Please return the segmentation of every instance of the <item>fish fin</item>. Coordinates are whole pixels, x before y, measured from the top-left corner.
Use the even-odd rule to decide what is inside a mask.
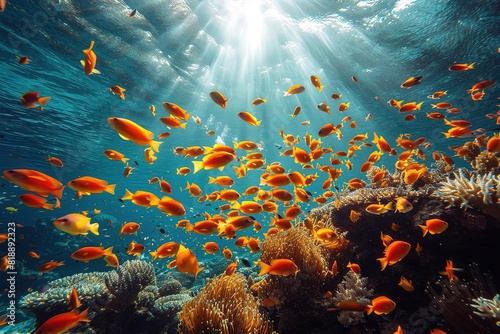
[[[259,259],[258,263],[261,267],[261,269],[258,275],[259,276],[261,276],[267,273],[269,273],[271,266],[267,264],[260,260]]]
[[[196,173],[202,169],[203,169],[204,165],[203,167],[203,162],[199,161],[192,161],[193,165],[194,165],[194,169],[193,173]]]
[[[194,225],[190,224],[188,221],[185,226],[185,228],[186,232],[190,232],[194,230]]]
[[[121,161],[126,164],[129,162],[126,162],[130,159],[129,158],[122,158]]]
[[[130,140],[130,139],[126,137],[119,133],[118,133],[121,138],[125,140]]]
[[[88,318],[88,309],[90,308],[85,309],[85,310],[78,314],[78,321],[81,322],[88,322],[92,321]],[[76,308],[74,311],[77,312]]]
[[[373,311],[373,305],[367,305],[367,315],[370,315]]]
[[[38,103],[44,106],[46,106],[46,105],[51,98],[52,97],[46,96],[45,97],[41,97],[38,99]]]
[[[107,256],[113,255],[112,251],[114,246],[112,246],[108,248],[103,251],[103,255],[109,255]]]
[[[95,223],[90,225],[90,229],[89,229],[93,234],[98,235],[99,235],[98,228],[99,228],[99,224],[97,223]]]
[[[199,272],[200,272],[205,268],[203,267],[198,267],[195,274],[194,273],[195,278],[195,280],[197,276]]]
[[[384,258],[379,258],[376,260],[380,261],[381,265],[381,271],[383,271],[386,267],[388,263],[387,258],[388,257],[382,257]]]
[[[321,86],[318,88],[318,92],[321,92],[324,87],[325,86]]]
[[[157,258],[157,253],[156,251],[152,251],[150,252],[149,252],[152,257],[153,257],[152,262],[154,262]]]
[[[116,184],[109,184],[111,185],[107,185],[104,190],[109,193],[113,195],[114,195],[114,191],[116,186]]]
[[[100,74],[102,73],[98,70],[94,68],[92,71],[92,74]]]
[[[427,226],[423,225],[418,225],[421,229],[423,233],[423,237],[425,237],[426,233],[427,235],[428,230]]]
[[[152,151],[159,152],[159,146],[163,143],[158,141],[151,141],[153,140],[149,141],[148,145],[154,150]]]
[[[85,60],[80,60],[81,65],[84,66],[85,66]]]
[[[124,200],[132,200],[134,195],[134,194],[127,189],[125,189],[126,193],[121,199]]]

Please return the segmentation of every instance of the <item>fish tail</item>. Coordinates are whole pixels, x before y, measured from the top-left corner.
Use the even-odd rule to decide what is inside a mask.
[[[232,204],[231,209],[239,210],[241,206],[238,202],[239,201],[236,201]]]
[[[45,97],[41,97],[38,99],[38,103],[44,106],[46,106],[46,105],[51,98],[52,97],[46,96]]]
[[[192,161],[193,165],[194,165],[194,169],[193,173],[196,173],[202,169],[203,169],[204,165],[203,167],[203,162],[199,161]]]
[[[320,86],[318,89],[319,92],[321,92],[324,87],[325,86]]]
[[[133,195],[135,195],[127,189],[125,189],[126,193],[121,199],[124,200],[131,200],[133,199]]]
[[[186,122],[189,118],[191,114],[192,113],[187,113],[185,116],[185,117]]]
[[[116,186],[116,184],[110,184],[112,185],[108,185],[105,187],[105,191],[113,195],[114,195],[114,191]]]
[[[425,236],[428,232],[428,230],[427,226],[423,225],[418,225],[421,229],[423,233],[423,237],[425,237]]]
[[[56,198],[60,199],[62,197],[62,193],[64,188],[64,186],[62,186],[52,191],[51,194],[55,196]]]
[[[256,126],[260,126],[261,122],[262,121],[255,121]]]
[[[370,315],[373,311],[373,305],[367,305],[367,315]]]
[[[128,164],[128,162],[129,158],[122,158],[121,161],[126,164]]]
[[[88,49],[84,50],[84,52],[88,52],[91,51],[95,43],[94,41],[91,41],[90,45]]]
[[[420,103],[416,105],[416,109],[419,110],[420,110],[421,107],[424,102],[420,102]]]
[[[155,196],[149,200],[151,201],[149,202],[150,206],[158,206],[160,202],[160,199],[157,197]]]
[[[88,318],[88,309],[90,308],[85,309],[85,310],[78,314],[77,321],[80,322],[88,322],[92,321]]]
[[[209,176],[209,179],[208,184],[212,184],[216,183],[216,179],[213,177]]]
[[[475,62],[472,63],[467,66],[469,70],[470,69],[474,69],[474,66]]]
[[[195,280],[197,276],[199,272],[200,272],[205,268],[203,267],[198,267],[195,274],[194,273],[195,278]]]
[[[259,259],[258,263],[261,267],[261,269],[258,275],[259,276],[261,276],[267,273],[271,270],[271,266],[267,264],[260,260]]]
[[[152,251],[151,253],[150,251],[150,255],[153,257],[152,262],[154,262],[157,258],[157,253],[156,251]]]
[[[389,202],[383,207],[387,210],[392,210],[393,208],[393,202]]]
[[[380,261],[381,265],[381,271],[383,271],[386,267],[388,263],[387,257],[382,257],[384,258],[379,258],[376,260]]]
[[[194,225],[190,224],[192,223],[187,222],[185,226],[185,230],[188,232],[190,232],[194,230]]]
[[[207,155],[211,153],[212,153],[213,149],[212,147],[205,146],[203,147],[204,149],[204,154]]]
[[[148,143],[149,145],[155,152],[159,152],[159,146],[163,143],[158,141],[152,141],[152,140]]]
[[[54,206],[55,205],[48,203],[46,203],[41,207],[47,210],[52,210]]]
[[[89,228],[90,232],[91,232],[96,235],[99,235],[99,230],[98,232],[99,224],[97,223],[95,223],[90,225],[90,230]]]
[[[109,255],[107,256],[113,255],[112,251],[114,246],[112,246],[108,248],[103,251],[103,255]]]

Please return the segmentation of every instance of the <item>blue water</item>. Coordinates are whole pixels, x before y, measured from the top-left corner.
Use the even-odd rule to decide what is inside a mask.
[[[221,202],[199,202],[184,190],[187,181],[198,184],[205,195],[222,188],[207,184],[208,176],[229,175],[237,181],[233,189],[243,192],[249,185],[258,185],[261,171],[249,171],[247,177],[237,180],[231,164],[221,172],[215,170],[182,176],[176,175],[176,168],[192,165],[192,159],[172,154],[172,149],[178,146],[213,146],[216,142],[232,145],[233,141],[250,140],[261,143],[266,162],[280,161],[287,170],[301,170],[292,158],[278,155],[285,150],[279,130],[301,137],[301,147],[306,131],[315,137],[322,124],[339,122],[346,115],[357,122],[356,130],[345,124],[341,142],[333,135],[323,139],[323,147],[331,146],[334,151],[348,149],[348,140],[357,134],[368,133],[371,142],[374,131],[384,136],[393,147],[398,136],[409,132],[413,139],[424,136],[432,145],[426,152],[430,160],[432,151],[440,151],[450,156],[455,153],[447,147],[464,143],[467,139],[445,139],[443,122],[424,117],[432,102],[446,101],[463,110],[459,115],[449,115],[449,119],[465,119],[473,122],[473,128],[495,129],[495,120],[483,116],[497,111],[498,85],[488,88],[482,101],[472,101],[466,90],[479,80],[499,80],[499,66],[498,1],[350,1],[209,0],[205,1],[77,1],[61,0],[54,3],[47,1],[11,1],[0,15],[0,84],[1,121],[0,170],[20,168],[34,169],[55,177],[63,183],[84,175],[100,178],[117,185],[115,195],[105,193],[76,199],[72,190],[66,187],[59,210],[51,211],[32,209],[17,201],[17,196],[26,192],[5,180],[1,184],[0,225],[17,222],[18,247],[29,248],[40,254],[42,259],[36,260],[23,253],[15,255],[27,275],[18,275],[18,297],[46,283],[49,279],[37,275],[36,268],[45,260],[66,261],[48,278],[62,277],[87,270],[109,270],[101,260],[86,264],[73,262],[69,256],[76,246],[93,245],[114,246],[122,251],[121,262],[132,258],[123,252],[132,239],[147,245],[142,258],[149,259],[147,252],[170,240],[180,242],[193,249],[200,260],[205,259],[200,245],[214,239],[222,247],[233,242],[191,234],[175,228],[178,218],[167,216],[155,208],[148,209],[119,201],[126,189],[151,191],[161,196],[158,185],[147,184],[154,175],[169,180],[174,190],[172,197],[182,202],[188,212],[185,217],[195,222],[206,212],[214,214]],[[71,250],[57,251],[42,239],[21,239],[23,229],[32,226],[40,219],[54,219],[66,214],[96,208],[113,219],[113,225],[100,224],[101,236],[89,235],[87,239],[65,235]],[[168,130],[172,135],[164,140],[154,164],[148,165],[143,158],[143,147],[121,139],[105,120],[113,116],[131,119],[157,134]],[[160,104],[165,101],[174,102],[201,119],[201,126],[189,120],[186,129],[167,129],[158,119],[169,115]],[[424,102],[423,108],[415,113],[417,119],[409,122],[386,102],[391,99]],[[374,148],[364,148],[351,158],[353,171],[345,170],[336,184],[341,190],[349,179],[364,176],[358,169]],[[43,111],[23,108],[19,96],[29,91],[40,91],[40,95],[52,98]],[[79,62],[93,39],[99,75],[86,76]],[[123,177],[123,163],[109,160],[101,153],[108,148],[125,154],[134,170],[128,178]],[[141,222],[140,235],[117,238],[118,229],[125,220]],[[262,121],[261,127],[254,127],[242,121],[236,114],[245,109]],[[221,92],[230,99],[225,110],[214,103],[208,94],[214,90]],[[327,174],[319,172],[319,177],[307,190],[318,197]],[[307,87],[303,94],[284,97],[283,92],[297,82]],[[405,79],[423,75],[422,83],[407,90],[399,88]],[[447,71],[453,63],[473,63],[475,69],[463,72]],[[126,88],[124,101],[112,94],[109,89],[113,84]],[[312,86],[309,77],[315,73],[325,87],[320,93]],[[60,158],[66,165],[62,168],[52,167],[46,160],[48,155]],[[378,164],[393,169],[395,158],[385,154]],[[448,90],[447,95],[440,100],[430,100],[426,97],[438,90]],[[330,105],[332,116],[315,108],[323,101]],[[24,66],[17,63],[16,56],[29,55],[30,63]],[[258,97],[267,98],[267,104],[251,107],[251,101]],[[350,108],[342,114],[337,111],[339,102],[350,102]],[[270,215],[258,215],[257,219],[266,229]],[[300,204],[305,214],[317,205],[311,202]],[[245,249],[236,249],[239,255],[257,259]],[[296,105],[303,107],[297,118],[290,117]],[[456,166],[470,166],[464,160],[454,157]],[[342,93],[342,99],[334,101],[329,97],[333,93]],[[264,237],[250,229],[244,235]],[[149,111],[150,105],[156,105],[156,118]],[[137,14],[129,19],[128,12],[137,7]],[[215,136],[206,136],[206,130],[215,130]],[[156,265],[163,268],[167,261],[159,260]],[[328,164],[328,155],[318,162]],[[17,208],[16,212],[6,211],[8,206]],[[238,158],[247,153],[238,150]],[[364,120],[370,112],[374,118]],[[316,169],[302,171],[316,173]]]

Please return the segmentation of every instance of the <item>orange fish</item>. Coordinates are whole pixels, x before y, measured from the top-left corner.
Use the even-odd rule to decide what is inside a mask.
[[[72,213],[56,219],[53,223],[56,228],[62,231],[72,235],[87,235],[89,231],[96,235],[99,235],[98,229],[99,225],[98,223],[90,224],[91,218],[85,216],[81,214],[76,213]]]
[[[123,88],[117,85],[114,85],[110,87],[110,91],[115,95],[117,95],[123,100],[125,100],[125,97],[124,92],[127,91]]]
[[[343,112],[350,107],[350,102],[344,103],[345,102],[341,103],[340,104],[338,108],[339,111],[342,112]]]
[[[449,260],[446,260],[446,264],[445,271],[440,271],[439,273],[443,275],[447,275],[449,279],[450,283],[454,280],[458,279],[457,278],[457,277],[458,276],[454,275],[454,271],[463,271],[463,269],[459,268],[454,268],[453,265],[453,261]]]
[[[446,221],[439,219],[436,218],[432,219],[427,219],[425,225],[418,225],[422,230],[424,238],[428,232],[431,234],[439,234],[445,231],[448,227],[448,223]]]
[[[211,234],[217,232],[219,225],[219,223],[215,221],[211,220],[204,220],[197,222],[193,225],[194,224],[187,223],[185,227],[187,232],[191,232],[192,231],[198,234]]]
[[[64,166],[63,162],[59,159],[55,157],[51,157],[49,155],[47,161],[53,166],[58,167],[62,167]]]
[[[127,164],[127,162],[129,159],[130,158],[125,158],[123,154],[117,151],[113,150],[109,149],[111,150],[105,150],[103,153],[108,159],[113,160],[117,160],[122,161],[122,162]]]
[[[246,111],[241,111],[243,112],[239,112],[238,115],[241,119],[250,124],[254,126],[260,126],[261,121],[257,120],[257,118],[248,112]]]
[[[28,252],[29,255],[34,258],[38,259],[40,258],[40,254],[39,256],[36,252],[33,251]]]
[[[387,265],[392,265],[398,262],[404,258],[409,252],[412,246],[408,243],[403,241],[394,241],[388,245],[384,252],[385,257],[376,259],[381,262],[381,270],[383,271]]]
[[[62,333],[67,331],[77,326],[81,322],[88,322],[92,321],[88,317],[88,308],[80,313],[75,309],[65,313],[59,314],[50,318],[39,327],[33,334],[54,333]]]
[[[365,209],[365,211],[370,213],[379,215],[387,212],[393,209],[393,203],[391,202],[386,203],[388,204],[372,204],[368,205]]]
[[[415,102],[408,102],[401,106],[398,110],[398,112],[402,113],[407,112],[411,112],[416,110],[420,110],[421,106],[424,103],[422,102],[418,103],[418,104]]]
[[[331,96],[332,99],[335,100],[339,99],[343,96],[340,94],[336,93],[332,93]]]
[[[395,200],[395,204],[396,208],[395,211],[398,212],[402,213],[406,213],[412,210],[413,209],[413,205],[406,199],[402,197],[397,197],[393,200]]]
[[[159,209],[168,215],[173,216],[183,216],[187,213],[184,207],[181,202],[167,196],[163,196],[161,200],[159,202],[157,208]]]
[[[184,109],[177,105],[171,102],[163,102],[162,105],[167,112],[172,116],[185,121],[188,121],[189,117],[192,113],[187,113]]]
[[[163,142],[153,141],[154,135],[151,131],[147,130],[136,123],[130,120],[123,118],[111,117],[108,118],[108,122],[113,129],[118,132],[121,138],[125,140],[130,140],[135,143],[141,146],[148,145],[156,152],[158,152],[159,147]]]
[[[182,122],[178,119],[174,117],[163,117],[159,120],[163,123],[169,128],[186,128],[186,122]]]
[[[496,84],[496,82],[492,80],[483,80],[473,85],[471,89],[467,90],[467,92],[472,94],[473,93],[478,90],[483,90]]]
[[[151,253],[149,254],[153,257],[152,262],[159,258],[161,259],[167,257],[172,257],[176,255],[179,249],[180,244],[171,241],[164,244],[158,247],[156,251],[149,252]]]
[[[405,88],[408,89],[412,87],[413,86],[420,84],[420,80],[422,79],[422,76],[417,76],[419,77],[411,77],[405,81],[405,82],[401,84],[401,88]]]
[[[145,250],[145,246],[136,242],[133,240],[127,247],[127,254],[129,255],[138,256]]]
[[[130,200],[136,205],[143,206],[148,208],[152,206],[156,206],[160,203],[160,199],[154,194],[149,192],[139,190],[135,192],[135,194],[126,189],[126,194],[120,199],[123,200]]]
[[[284,96],[290,96],[295,94],[299,94],[305,91],[305,87],[299,84],[296,84],[292,86],[287,90],[289,91],[284,91]]]
[[[29,108],[36,108],[37,104],[43,106],[45,106],[51,98],[51,97],[47,96],[43,97],[39,97],[39,92],[27,92],[21,96],[21,103],[24,107]]]
[[[400,281],[398,284],[400,286],[404,289],[404,290],[409,292],[414,291],[414,288],[412,284],[412,281],[407,279],[403,276],[401,276]]]
[[[230,249],[226,246],[226,248],[225,246],[222,252],[223,255],[226,260],[231,260],[233,256],[233,254]]]
[[[124,223],[121,228],[118,234],[118,235],[125,234],[129,235],[132,234],[136,234],[137,230],[141,227],[140,226],[138,223],[134,222],[130,222],[128,223]]]
[[[189,249],[182,245],[180,245],[176,257],[176,262],[177,268],[179,272],[188,273],[194,275],[196,279],[198,273],[204,269],[204,267],[198,267],[198,261],[194,253]]]
[[[219,247],[217,243],[213,242],[206,242],[203,246],[203,248],[202,249],[206,251],[206,253],[210,254],[214,254],[218,252],[219,251]]]
[[[36,208],[42,208],[47,210],[51,210],[54,208],[58,208],[60,207],[60,203],[58,199],[56,199],[56,204],[53,204],[47,203],[47,199],[33,194],[24,194],[19,196],[19,200],[24,204],[29,207]]]
[[[52,260],[41,265],[37,270],[38,272],[43,273],[48,272],[53,270],[57,267],[62,266],[64,265],[64,261],[57,262]]]
[[[384,314],[388,314],[393,311],[396,305],[396,303],[390,299],[384,296],[379,296],[371,301],[371,304],[367,306],[367,313],[368,315],[372,313],[372,312],[378,315]]]
[[[104,258],[104,259],[107,264],[106,266],[114,267],[118,267],[119,265],[119,261],[118,257],[114,254],[110,254],[112,255],[106,255]]]
[[[252,101],[252,106],[255,106],[266,103],[268,101],[265,99],[261,98],[257,98]]]
[[[101,246],[97,247],[89,246],[91,247],[84,247],[79,249],[71,254],[71,258],[87,263],[91,260],[97,259],[107,255],[107,256],[112,255],[113,246],[109,247],[110,248],[105,249]]]
[[[12,170],[5,170],[2,177],[26,190],[35,192],[41,196],[47,197],[50,193],[58,198],[61,198],[64,187],[60,182],[53,178],[43,173],[34,170],[24,169],[16,169]]]
[[[323,85],[322,87],[319,77],[316,75],[311,75],[310,78],[311,82],[316,89],[320,92],[321,92],[324,87]]]
[[[86,195],[102,193],[105,191],[113,195],[116,184],[108,184],[108,182],[104,180],[88,176],[84,176],[79,178],[78,178],[68,182],[68,186],[72,189]]]
[[[94,45],[94,41],[91,41],[89,48],[82,51],[86,55],[86,59],[80,61],[83,67],[84,67],[84,71],[86,75],[96,74],[100,74],[100,72],[96,69],[95,69],[97,57],[93,50],[92,49]]]
[[[296,276],[299,270],[296,264],[292,260],[288,259],[275,259],[270,261],[270,266],[259,259],[258,263],[261,267],[258,277],[268,273],[272,275],[283,276],[287,276],[294,275]]]
[[[326,102],[322,101],[324,102],[322,102],[316,106],[316,108],[331,115],[330,107],[326,104]]]
[[[235,155],[228,152],[221,151],[219,152],[215,152],[204,156],[203,161],[193,161],[194,169],[194,173],[196,173],[202,169],[211,170],[209,169],[219,168],[219,170],[223,170],[224,167],[235,159],[236,157]]]
[[[448,68],[450,72],[451,71],[464,71],[469,70],[474,68],[474,66],[475,62],[474,62],[470,64],[463,63],[459,64],[454,64]]]
[[[228,100],[223,94],[217,91],[213,91],[209,94],[213,101],[224,109],[226,108],[226,104]]]
[[[17,56],[16,54],[16,57],[18,61],[18,63],[24,65],[29,63],[30,61],[29,57],[27,56]],[[5,1],[6,0],[1,0],[0,3],[3,1]],[[0,12],[2,11],[0,8]],[[1,8],[1,3],[0,6]]]

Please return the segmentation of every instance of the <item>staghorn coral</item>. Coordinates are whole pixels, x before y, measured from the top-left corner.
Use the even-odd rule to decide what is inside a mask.
[[[430,284],[425,290],[432,299],[432,307],[444,317],[450,327],[454,329],[456,333],[462,334],[476,333],[487,334],[498,333],[498,318],[494,314],[498,315],[499,311],[498,304],[498,295],[492,281],[491,277],[487,276],[481,272],[476,264],[472,264],[470,267],[473,278],[471,282],[463,282],[458,279],[451,281],[441,277],[435,284],[442,290],[438,293]]]
[[[122,308],[131,303],[135,300],[140,291],[150,285],[156,285],[156,278],[152,264],[139,260],[131,260],[133,261],[128,261],[117,267],[117,269],[108,273],[104,280],[106,287],[113,296],[113,298],[109,306],[110,307]]]
[[[66,309],[68,306],[68,297],[74,287],[76,289],[80,300],[83,304],[87,304],[97,299],[102,300],[107,300],[107,291],[103,280],[107,273],[95,272],[89,273],[80,273],[70,276],[57,279],[49,283],[49,288],[45,293],[32,292],[21,299],[20,304],[22,308],[30,310],[34,312],[50,312],[55,309]]]
[[[370,302],[370,298],[373,293],[372,289],[367,289],[367,278],[362,278],[361,275],[357,274],[350,270],[344,276],[342,282],[338,284],[336,294],[333,298],[333,301],[335,305],[342,301],[355,301],[362,304],[368,305]],[[338,318],[339,322],[346,327],[365,322],[364,312],[346,311],[340,311]]]
[[[212,278],[196,297],[186,303],[178,315],[180,321],[179,328],[179,332],[183,334],[194,333],[222,333],[226,334],[235,333],[252,333],[259,334],[272,333],[272,323],[263,317],[259,312],[259,304],[257,300],[248,293],[246,279],[240,272],[229,276],[223,274],[217,277]]]
[[[441,183],[441,186],[438,191],[442,199],[448,202],[450,207],[454,205],[460,205],[460,207],[466,209],[475,207],[500,221],[500,214],[498,204],[498,200],[500,197],[500,179],[498,175],[493,175],[491,172],[485,175],[475,175],[467,176],[468,172],[463,169],[459,169],[458,173],[453,173],[454,179],[448,177],[446,181]]]

